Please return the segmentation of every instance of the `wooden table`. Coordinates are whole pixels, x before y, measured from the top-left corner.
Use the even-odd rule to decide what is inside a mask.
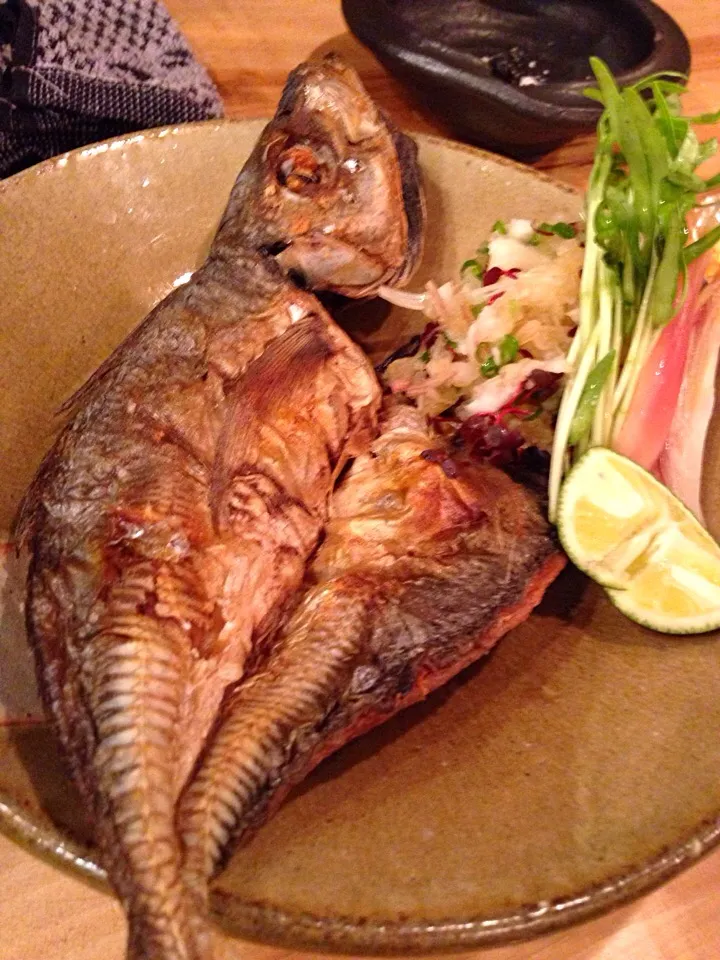
[[[411,103],[400,86],[347,32],[336,0],[165,0],[201,60],[207,65],[223,96],[230,118],[271,115],[288,70],[314,52],[337,49],[357,66],[372,95],[400,125],[408,129],[442,132],[442,128]],[[720,850],[666,886],[638,902],[585,925],[531,943],[469,955],[488,960],[716,960],[720,955]],[[38,860],[0,836],[0,960],[119,960],[123,957],[124,921],[116,901]],[[691,92],[685,103],[692,112],[709,111],[720,104],[720,0],[661,0],[661,5],[675,16],[691,40],[693,53]],[[583,137],[546,156],[538,166],[575,185],[584,185],[592,152],[592,139]],[[222,950],[235,960],[293,960],[307,955],[235,942]]]

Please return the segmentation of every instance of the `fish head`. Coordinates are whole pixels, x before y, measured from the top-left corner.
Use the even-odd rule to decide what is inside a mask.
[[[421,258],[425,210],[415,142],[384,117],[366,92],[356,72],[334,54],[302,64],[290,74],[277,111],[236,182],[214,248],[230,256],[233,250],[252,247],[274,257],[283,271],[299,280],[306,288],[354,297],[373,295],[381,284],[401,285],[409,279]]]

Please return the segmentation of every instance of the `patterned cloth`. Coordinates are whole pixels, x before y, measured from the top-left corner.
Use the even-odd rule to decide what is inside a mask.
[[[222,103],[205,69],[196,61],[180,31],[163,6],[155,0],[0,0],[0,178],[43,159],[90,142],[138,129],[222,116]]]

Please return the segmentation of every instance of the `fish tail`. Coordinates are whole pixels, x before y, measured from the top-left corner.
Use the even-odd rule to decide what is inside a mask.
[[[129,914],[129,932],[126,956],[126,960],[213,960],[214,955],[212,947],[209,925],[197,916],[186,915],[183,922],[169,922],[160,924],[156,921],[148,921],[147,916],[134,916]]]
[[[175,806],[181,785],[178,781],[179,731],[191,653],[183,625],[170,616],[162,617],[151,607],[157,584],[151,565],[140,564],[130,569],[111,587],[100,629],[83,647],[82,686],[97,740],[92,763],[98,837],[109,876],[124,904],[130,920],[129,957],[145,960],[205,960],[210,956],[196,910],[183,886],[181,848],[175,828]]]
[[[289,786],[293,781],[285,772],[296,755],[305,755],[304,731],[311,737],[347,688],[358,652],[362,649],[366,631],[367,599],[363,584],[353,591],[346,580],[338,592],[320,589],[312,602],[304,605],[301,618],[292,619],[262,671],[242,682],[227,696],[221,710],[219,724],[199,767],[178,806],[178,825],[186,853],[185,870],[186,883],[201,897],[207,897],[208,882],[231,848],[248,827],[255,827],[266,818],[277,785]],[[304,766],[297,779],[307,771]]]

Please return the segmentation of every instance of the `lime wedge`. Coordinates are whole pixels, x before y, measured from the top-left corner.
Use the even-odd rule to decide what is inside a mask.
[[[648,472],[630,460],[606,448],[594,447],[576,464],[564,483],[559,500],[557,527],[563,547],[576,566],[607,589],[611,601],[630,619],[657,631],[677,634],[706,632],[720,627],[720,547],[694,516],[673,494]]]

